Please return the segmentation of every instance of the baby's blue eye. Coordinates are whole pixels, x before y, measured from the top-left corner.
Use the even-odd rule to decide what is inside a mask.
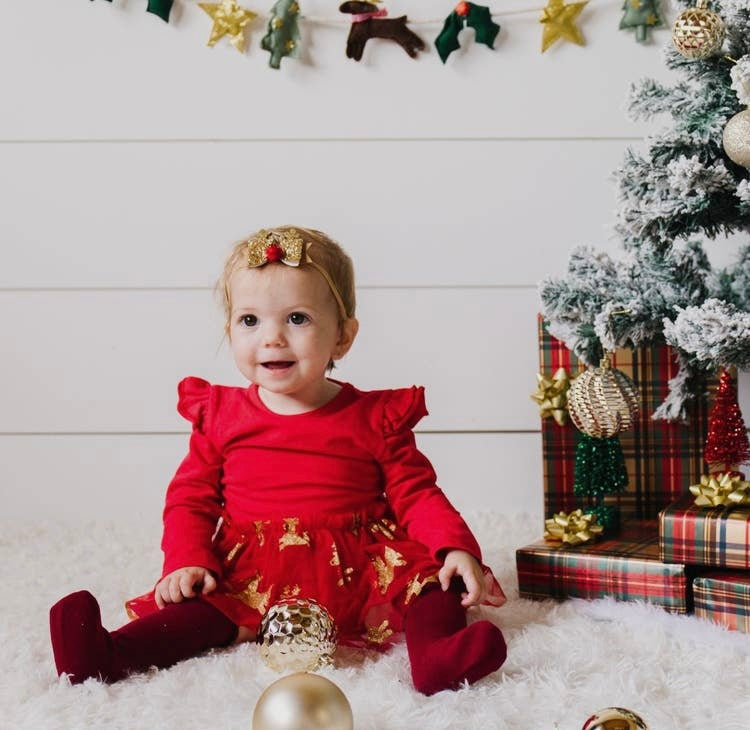
[[[243,325],[247,327],[252,327],[257,325],[258,320],[255,315],[243,315],[240,320]]]
[[[308,316],[300,312],[294,312],[289,315],[288,320],[291,324],[298,325],[303,324],[308,321]]]

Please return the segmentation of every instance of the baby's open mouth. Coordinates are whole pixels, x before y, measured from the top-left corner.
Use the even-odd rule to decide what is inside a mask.
[[[265,368],[274,370],[287,368],[292,366],[295,363],[292,361],[270,361],[262,363]]]

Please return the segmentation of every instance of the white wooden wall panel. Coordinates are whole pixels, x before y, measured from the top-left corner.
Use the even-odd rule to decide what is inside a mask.
[[[630,82],[644,75],[667,76],[657,48],[669,36],[661,32],[655,45],[636,43],[631,32],[618,32],[621,0],[592,0],[581,15],[579,25],[588,45],[582,47],[561,43],[540,54],[542,30],[537,12],[500,19],[502,29],[493,51],[473,41],[472,32],[462,34],[462,47],[442,65],[434,48],[414,62],[397,45],[371,41],[360,64],[345,58],[346,28],[303,24],[305,56],[299,61],[284,59],[280,72],[268,68],[268,54],[257,47],[266,29],[257,22],[250,35],[250,47],[244,57],[224,41],[212,49],[206,48],[212,22],[194,2],[178,1],[170,25],[147,13],[143,2],[39,0],[4,4],[4,27],[19,31],[7,34],[0,48],[0,65],[9,71],[4,80],[4,112],[0,119],[0,137],[8,139],[152,139],[299,138],[586,137],[638,135],[645,127],[628,122],[621,108]],[[395,0],[387,4],[392,17],[406,12],[412,20],[445,18],[454,8],[454,0],[426,2]],[[321,0],[303,0],[303,14],[338,19],[337,4]],[[519,0],[491,5],[496,12],[541,7],[539,0]],[[430,46],[442,27],[440,22],[430,27],[413,27]]]
[[[222,320],[209,291],[112,291],[0,292],[0,329],[14,348],[2,359],[0,433],[175,431],[185,425],[175,412],[176,384],[185,375],[198,375],[216,382],[243,383],[223,345]],[[334,374],[365,389],[424,384],[428,391],[428,406],[432,415],[422,423],[426,430],[521,430],[539,428],[534,405],[527,395],[535,387],[537,294],[533,289],[373,289],[360,292],[361,331],[355,346]]]
[[[258,47],[263,23],[255,25],[244,57],[227,44],[205,48],[211,22],[192,0],[176,0],[170,25],[145,12],[145,0],[39,1],[4,5],[4,27],[14,29],[0,45],[3,110],[0,120],[0,321],[4,341],[0,363],[0,498],[8,515],[20,518],[137,517],[158,524],[164,486],[182,455],[188,426],[174,411],[176,382],[187,373],[226,383],[241,383],[221,342],[222,323],[210,291],[228,245],[258,226],[288,221],[323,228],[341,240],[354,257],[358,273],[361,333],[354,349],[335,374],[366,389],[425,383],[431,415],[419,425],[418,442],[436,466],[442,487],[458,508],[541,513],[541,451],[537,411],[528,396],[535,386],[537,283],[543,276],[563,273],[570,249],[579,243],[615,250],[610,231],[615,203],[611,175],[625,148],[657,125],[628,121],[622,108],[630,83],[643,76],[668,78],[659,53],[668,31],[646,46],[619,30],[620,0],[592,0],[579,18],[587,47],[560,44],[541,55],[538,12],[504,17],[494,52],[474,42],[470,30],[461,36],[462,47],[443,67],[433,48],[416,62],[388,43],[370,43],[360,64],[344,58],[346,27],[303,24],[304,54],[273,72]],[[391,0],[390,15],[407,12],[412,20],[444,18],[456,2]],[[337,3],[303,0],[303,14],[333,18]],[[750,418],[750,375],[741,375],[742,410]],[[431,44],[441,26],[413,26]],[[515,0],[503,12],[542,5]],[[725,264],[726,245],[711,246]]]
[[[166,485],[186,452],[188,434],[176,434],[75,436],[71,435],[39,436],[0,436],[0,493],[3,498],[3,516],[9,519],[57,519],[69,521],[99,519],[106,521],[120,517],[152,524],[158,530]],[[438,475],[438,483],[458,509],[465,512],[486,509],[531,514],[542,518],[542,475],[540,434],[417,434],[418,447],[431,459]]]
[[[570,248],[580,243],[601,247],[609,245],[614,192],[609,176],[622,159],[625,141],[479,141],[284,142],[135,144],[42,144],[0,145],[0,168],[13,173],[0,176],[0,199],[13,215],[0,217],[0,287],[76,287],[211,286],[231,245],[259,226],[289,222],[322,228],[338,238],[355,259],[359,286],[484,285],[533,285],[550,272],[563,272]]]

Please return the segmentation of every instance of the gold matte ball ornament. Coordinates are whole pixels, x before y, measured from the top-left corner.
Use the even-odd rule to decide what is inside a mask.
[[[252,722],[252,730],[353,730],[353,716],[350,704],[341,689],[331,681],[317,674],[303,673],[295,673],[282,678],[270,685],[260,696],[254,710]]]
[[[704,59],[718,52],[721,48],[724,41],[726,30],[724,22],[720,16],[706,7],[706,0],[698,0],[697,7],[686,9],[678,15],[674,22],[672,38],[675,47],[681,55],[689,59]]]
[[[600,710],[593,714],[585,723],[582,730],[648,730],[647,726],[641,717],[628,709],[615,707],[609,707]]]
[[[582,432],[594,438],[609,438],[630,428],[639,411],[639,398],[637,388],[631,379],[619,370],[612,368],[609,354],[605,354],[598,368],[590,368],[576,377],[568,393],[568,409],[575,426]]]
[[[332,658],[337,646],[337,630],[332,618],[325,608],[314,600],[293,598],[283,600],[271,606],[261,622],[257,639],[260,654],[267,665],[279,672],[288,672],[313,671],[321,667],[332,663]]]
[[[746,109],[729,119],[724,129],[722,140],[725,152],[729,158],[737,164],[750,169],[750,109]]]

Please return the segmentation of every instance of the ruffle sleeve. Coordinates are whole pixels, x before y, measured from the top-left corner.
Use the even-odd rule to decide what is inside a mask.
[[[189,421],[199,430],[203,430],[204,420],[210,395],[211,387],[210,383],[198,377],[185,377],[178,385],[178,399],[177,410],[185,419]]]
[[[164,555],[163,575],[186,566],[201,566],[220,574],[220,565],[212,549],[212,539],[222,507],[221,476],[223,457],[214,445],[210,426],[213,422],[212,410],[218,407],[213,394],[216,388],[199,377],[187,377],[178,384],[178,412],[193,424],[188,453],[178,468],[167,489],[163,518],[164,530],[162,540]]]
[[[411,386],[413,387],[387,391],[383,406],[383,432],[385,436],[390,436],[404,430],[411,430],[428,412],[425,405],[424,386]]]

